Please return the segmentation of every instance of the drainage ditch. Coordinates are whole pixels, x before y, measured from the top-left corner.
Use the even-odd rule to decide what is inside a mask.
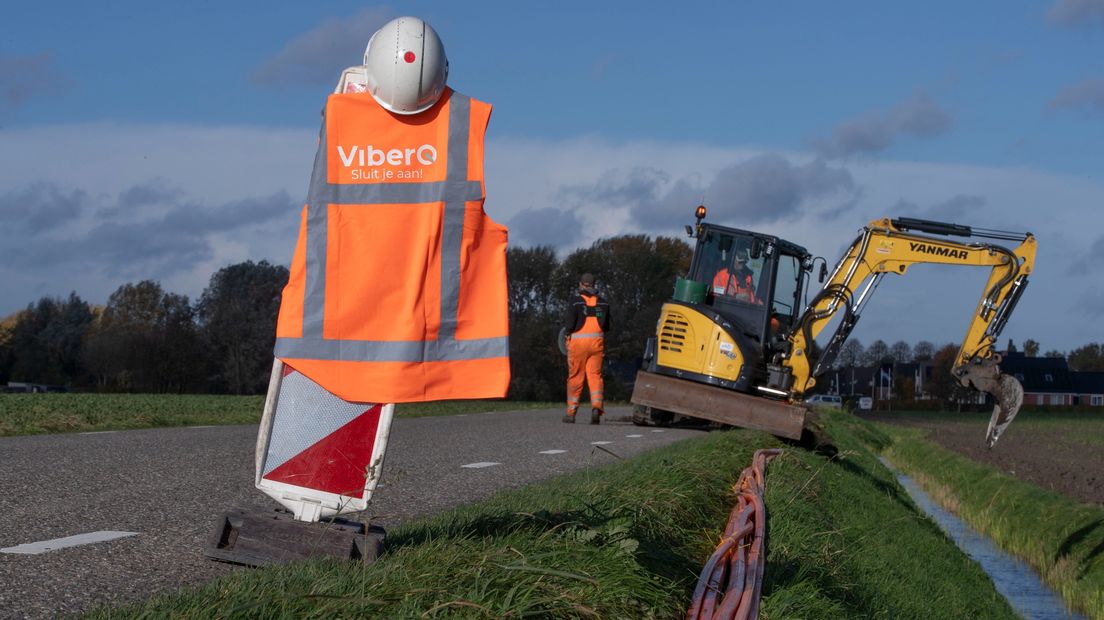
[[[1060,596],[1043,583],[1040,577],[1026,562],[1003,551],[989,539],[969,526],[952,513],[938,506],[912,479],[896,470],[884,457],[881,461],[891,470],[919,508],[932,518],[949,537],[990,576],[998,592],[1004,596],[1018,615],[1031,620],[1088,620],[1084,616],[1069,610]]]

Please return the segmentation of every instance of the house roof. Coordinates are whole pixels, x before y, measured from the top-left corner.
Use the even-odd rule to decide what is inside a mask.
[[[1074,391],[1066,358],[1028,357],[1020,352],[1010,352],[1004,354],[1000,367],[1002,373],[1014,376],[1020,380],[1025,392],[1050,392],[1069,393]]]
[[[1104,372],[1070,372],[1074,392],[1080,394],[1104,394]]]

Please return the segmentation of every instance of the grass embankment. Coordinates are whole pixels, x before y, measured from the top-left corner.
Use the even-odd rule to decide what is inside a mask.
[[[1001,548],[1026,560],[1068,604],[1098,620],[1104,620],[1104,509],[1078,503],[1066,497],[1005,475],[995,468],[977,463],[925,440],[921,430],[886,426],[885,430],[894,440],[884,453],[900,469],[915,480],[940,504],[989,537]],[[1099,442],[1104,434],[1104,424],[1094,419],[1091,424],[1084,424],[1083,436],[1086,441]],[[1059,424],[1060,420],[1031,417],[1015,424]]]
[[[559,618],[678,618],[684,615],[699,571],[714,548],[735,500],[730,488],[757,448],[779,446],[779,440],[756,431],[731,431],[706,434],[624,461],[500,494],[479,503],[391,530],[383,557],[367,566],[323,561],[237,572],[208,586],[122,609],[99,609],[93,616],[222,618],[441,617],[496,618],[531,616]],[[933,523],[918,514],[889,471],[865,448],[853,428],[834,427],[843,457],[834,461],[792,447],[767,467],[768,547],[762,618],[1015,618],[979,568],[955,548]],[[888,438],[867,426],[864,439],[888,443]]]
[[[146,394],[0,394],[0,436],[99,431],[198,425],[258,424],[263,411],[265,396]],[[442,402],[401,404],[396,407],[396,417],[413,417],[487,411],[558,407],[560,403],[537,403],[498,401],[446,401]]]

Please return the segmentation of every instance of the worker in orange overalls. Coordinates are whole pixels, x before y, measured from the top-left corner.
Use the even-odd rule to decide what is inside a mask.
[[[578,297],[571,302],[565,313],[564,326],[568,334],[567,412],[562,421],[574,424],[585,380],[589,387],[592,410],[590,424],[599,424],[604,411],[603,380],[601,372],[604,355],[604,336],[610,327],[610,308],[608,303],[597,294],[594,275],[585,272],[580,278]]]

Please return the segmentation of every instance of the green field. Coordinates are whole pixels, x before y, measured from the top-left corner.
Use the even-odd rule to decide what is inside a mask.
[[[1012,425],[1016,427],[1061,428],[1065,429],[1076,428],[1078,433],[1084,432],[1098,439],[1104,439],[1104,409],[1098,407],[1081,411],[1072,411],[1056,409],[1041,409],[1023,408],[1015,418]],[[913,416],[927,420],[981,425],[983,431],[990,418],[991,412],[918,411],[896,410],[891,412],[879,412],[879,415],[908,417]]]
[[[959,551],[930,520],[922,516],[867,444],[889,445],[892,438],[874,426],[843,417],[830,419],[829,428],[842,452],[832,461],[759,432],[740,430],[710,433],[628,460],[497,495],[488,500],[391,530],[383,557],[367,566],[325,561],[237,572],[210,585],[126,608],[97,610],[92,617],[271,618],[331,618],[335,617],[426,618],[679,618],[685,613],[700,569],[714,548],[734,502],[731,486],[759,448],[783,446],[786,452],[767,467],[768,549],[761,618],[1015,618],[1014,614],[978,566]]]
[[[49,394],[0,394],[0,436],[115,430],[179,426],[257,424],[263,412],[264,396],[144,394]],[[559,407],[560,403],[523,403],[497,400],[493,401],[451,401],[397,405],[396,417],[412,417],[488,411]]]

